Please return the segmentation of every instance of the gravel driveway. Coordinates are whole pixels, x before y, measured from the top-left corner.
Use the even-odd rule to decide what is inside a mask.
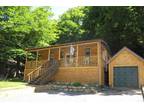
[[[18,107],[19,108],[19,104],[23,106],[22,107],[29,105],[36,108],[37,107],[47,106],[58,107],[62,106],[63,108],[74,107],[76,106],[83,107],[97,106],[105,106],[110,105],[114,107],[115,107],[115,104],[119,104],[120,105],[123,104],[127,104],[130,106],[134,106],[134,104],[143,105],[143,100],[141,95],[140,90],[128,90],[124,91],[112,90],[104,90],[95,94],[82,94],[78,95],[74,94],[58,93],[53,94],[45,93],[34,93],[34,88],[32,87],[28,87],[23,89],[6,90],[0,91],[0,105],[1,105],[5,107],[10,107],[14,105],[15,107],[16,108]],[[122,103],[120,104],[118,103]]]

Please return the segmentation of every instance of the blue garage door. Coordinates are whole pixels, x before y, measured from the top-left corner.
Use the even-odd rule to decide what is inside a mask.
[[[128,87],[137,88],[138,86],[138,68],[136,67],[114,67],[114,86],[117,87]]]

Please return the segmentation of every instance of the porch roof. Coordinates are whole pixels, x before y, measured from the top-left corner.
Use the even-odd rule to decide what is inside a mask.
[[[81,44],[86,43],[97,42],[101,42],[106,46],[109,51],[110,51],[108,46],[106,42],[104,40],[100,39],[93,39],[95,40],[90,40],[80,41],[67,43],[60,44],[50,45],[46,47],[30,48],[27,48],[24,50],[29,51],[34,51],[44,49],[51,48],[64,46],[73,45]]]

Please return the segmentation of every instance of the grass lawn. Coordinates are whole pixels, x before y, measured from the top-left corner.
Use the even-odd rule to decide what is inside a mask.
[[[8,80],[1,80],[0,83],[0,89],[3,88],[21,88],[25,87],[27,83],[24,82],[20,80],[14,79],[10,79]]]

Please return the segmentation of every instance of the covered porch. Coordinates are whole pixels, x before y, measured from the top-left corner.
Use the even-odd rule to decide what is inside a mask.
[[[92,42],[90,43],[84,43],[73,45],[72,44],[70,45],[63,46],[51,47],[40,49],[42,48],[38,49],[28,50],[28,53],[30,53],[34,55],[35,57],[34,59],[30,59],[26,58],[26,62],[25,69],[34,69],[40,66],[47,61],[51,60],[49,59],[55,59],[59,61],[60,67],[86,67],[97,66],[98,62],[98,51],[97,42]]]

